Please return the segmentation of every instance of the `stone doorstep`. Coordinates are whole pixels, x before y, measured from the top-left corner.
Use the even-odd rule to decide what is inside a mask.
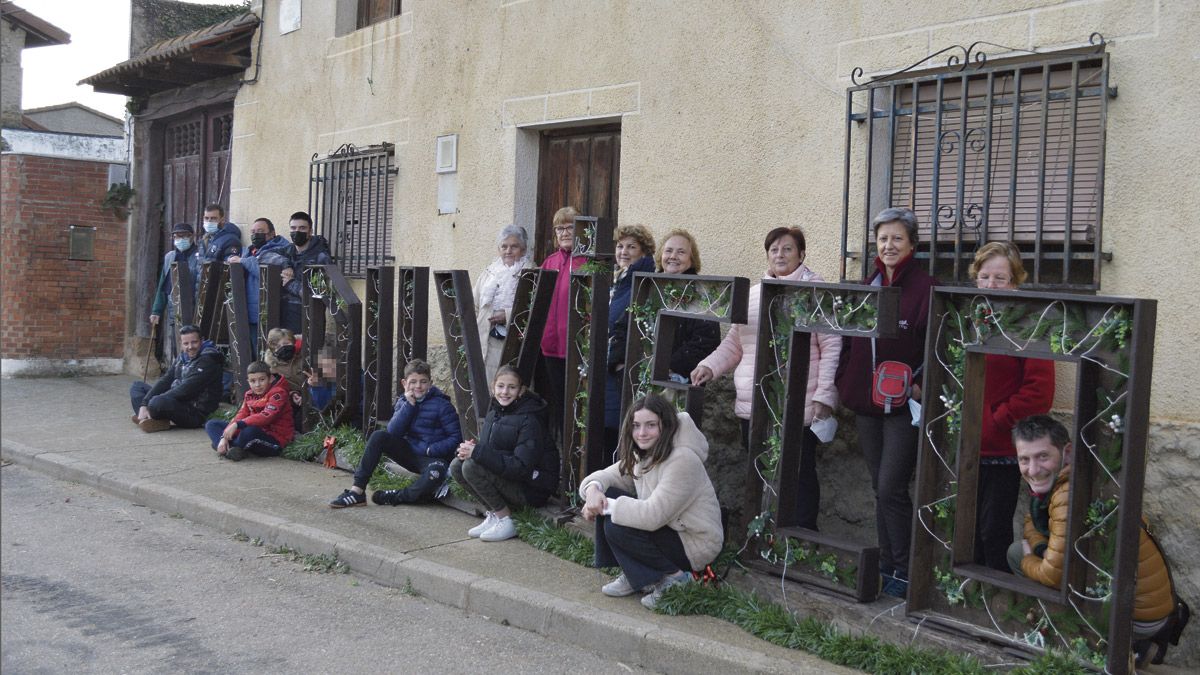
[[[108,472],[64,454],[43,451],[5,438],[0,445],[0,454],[6,462],[14,462],[62,480],[79,483],[164,513],[179,513],[190,520],[230,534],[238,532],[274,545],[284,544],[304,553],[335,553],[356,572],[386,587],[410,587],[420,596],[600,653],[612,654],[611,644],[618,643],[628,647],[620,652],[637,665],[669,673],[692,673],[702,652],[704,665],[723,673],[819,673],[853,672],[802,652],[789,652],[795,659],[786,659],[732,644],[722,643],[653,623],[652,617],[637,619],[498,580],[484,577],[432,561],[400,554],[373,545],[171,487],[156,484],[152,480]],[[477,514],[476,505],[449,495],[442,502],[465,513]]]

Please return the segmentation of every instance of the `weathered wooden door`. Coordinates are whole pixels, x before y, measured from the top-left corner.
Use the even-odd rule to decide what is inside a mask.
[[[164,245],[169,247],[170,229],[173,224],[183,222],[198,228],[202,219],[203,207],[209,203],[218,203],[227,209],[230,188],[229,177],[232,119],[232,111],[226,108],[200,112],[172,121],[164,129],[163,205],[163,227]]]
[[[545,131],[541,138],[537,216],[533,258],[538,263],[554,250],[552,224],[553,214],[563,206],[573,206],[583,215],[602,217],[616,220],[618,209],[620,138],[620,125],[608,125],[601,127]]]

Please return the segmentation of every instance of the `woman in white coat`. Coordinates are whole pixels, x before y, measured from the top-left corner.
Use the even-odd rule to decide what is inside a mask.
[[[653,609],[665,588],[692,580],[692,570],[702,570],[716,558],[724,542],[719,502],[704,465],[709,443],[687,413],[679,413],[661,396],[651,394],[632,403],[622,426],[617,463],[586,476],[580,484],[580,494],[586,502],[581,512],[586,520],[596,522],[595,559],[596,567],[621,567],[622,575],[602,588],[603,593],[616,598],[643,592],[642,605]]]
[[[514,302],[518,276],[522,270],[533,266],[527,254],[527,235],[524,229],[515,225],[508,225],[502,229],[497,239],[498,255],[479,277],[474,289],[474,297],[481,350],[484,356],[487,382],[493,381],[499,365],[508,323]]]

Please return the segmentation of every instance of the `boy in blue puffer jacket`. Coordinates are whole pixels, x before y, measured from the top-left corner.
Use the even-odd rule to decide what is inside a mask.
[[[446,480],[448,465],[463,439],[457,413],[449,397],[432,384],[430,365],[416,358],[404,368],[404,394],[397,403],[394,414],[385,431],[379,430],[372,433],[367,442],[364,455],[355,471],[352,486],[329,503],[333,509],[365,505],[367,483],[384,454],[419,477],[408,487],[401,490],[385,490],[374,492],[373,501],[378,504],[414,503],[430,499]]]

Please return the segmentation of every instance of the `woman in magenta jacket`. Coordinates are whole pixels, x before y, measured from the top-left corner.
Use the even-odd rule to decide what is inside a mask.
[[[567,324],[571,272],[586,263],[586,257],[571,255],[574,244],[574,220],[579,213],[572,207],[566,206],[556,212],[552,220],[557,250],[546,258],[541,265],[542,269],[554,270],[558,273],[541,344],[541,370],[537,390],[549,407],[548,422],[551,436],[557,440],[561,436],[564,410],[565,382],[565,360],[567,344]]]
[[[901,294],[897,336],[889,339],[845,338],[837,378],[837,386],[843,404],[855,413],[859,445],[869,469],[876,500],[876,522],[884,594],[906,598],[913,507],[909,487],[916,465],[918,429],[913,425],[908,405],[896,406],[888,413],[872,401],[873,374],[877,363],[897,361],[908,365],[918,378],[923,361],[931,290],[937,283],[914,258],[918,239],[917,219],[914,211],[904,208],[887,208],[872,220],[876,241],[875,273],[865,282],[871,285],[900,287]],[[914,383],[909,394],[918,402],[921,398],[920,387]]]
[[[1013,519],[1022,483],[1011,433],[1017,422],[1027,416],[1049,413],[1054,398],[1055,374],[1053,361],[987,353],[985,357],[984,405],[981,435],[975,552],[975,562],[1003,572],[1010,572],[1006,554],[1013,541]],[[1023,282],[1027,276],[1017,248],[1008,242],[992,242],[980,247],[969,270],[978,288],[1014,290]]]

